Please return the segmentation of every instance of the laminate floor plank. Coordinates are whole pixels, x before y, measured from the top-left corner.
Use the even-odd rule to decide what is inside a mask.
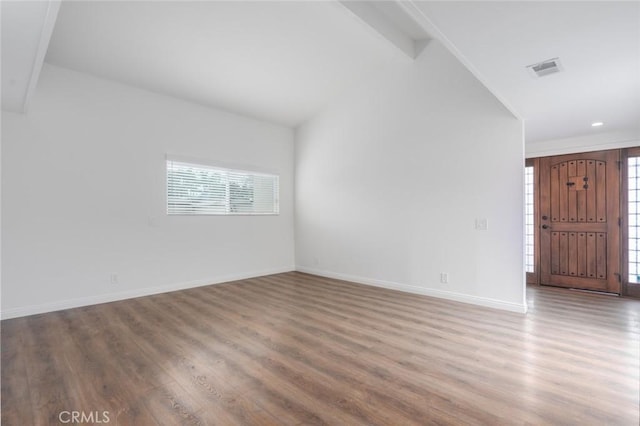
[[[330,358],[331,364],[326,363],[326,354],[320,357],[314,355],[327,337],[314,332],[307,332],[299,330],[288,329],[286,335],[291,336],[299,336],[305,333],[307,338],[302,347],[313,349],[304,349],[305,355],[297,354],[296,358],[290,358],[287,362],[292,363],[299,361],[305,363],[304,368],[321,371],[325,376],[321,379],[330,382],[332,377],[338,377],[349,385],[349,388],[372,392],[372,387],[365,380],[349,381],[349,378],[356,378],[365,379],[373,375],[380,379],[386,380],[385,387],[387,395],[378,395],[379,400],[376,405],[384,406],[386,402],[391,401],[395,398],[388,395],[399,396],[403,400],[411,401],[415,407],[428,407],[427,395],[431,398],[437,398],[439,393],[445,392],[441,387],[437,389],[417,386],[412,382],[417,377],[414,372],[408,372],[404,375],[405,381],[396,380],[399,376],[395,374],[390,374],[389,370],[383,370],[384,365],[397,371],[399,366],[396,360],[390,360],[380,356],[375,359],[371,359],[371,348],[360,348],[358,358],[368,357],[368,361],[355,363],[351,361],[353,357]],[[245,327],[241,329],[248,339],[254,341],[263,341],[265,346],[270,347],[277,353],[290,354],[295,352],[295,348],[281,342],[276,343],[269,334],[271,328],[263,327],[259,324],[253,324],[252,328]],[[241,305],[234,305],[231,297],[225,297],[227,303],[231,302],[236,311],[244,311],[247,307]],[[332,342],[333,354],[338,350],[338,346]],[[413,413],[414,417],[422,418],[424,413]],[[303,324],[308,321],[294,321],[290,324]],[[339,384],[332,384],[335,393],[339,388]],[[235,303],[242,303],[246,298],[236,299]],[[376,396],[369,394],[366,399],[373,400]],[[466,397],[457,390],[458,397]],[[464,390],[470,397],[475,395]],[[405,419],[403,423],[408,424],[409,420]],[[364,354],[362,349],[369,349]],[[495,424],[497,419],[490,419]],[[433,411],[430,417],[435,417]],[[321,324],[317,319],[313,321]],[[489,421],[484,414],[485,420]],[[335,339],[329,341],[335,342]]]
[[[552,288],[528,287],[529,314],[523,315],[293,272],[2,321],[2,425],[55,425],[62,410],[79,410],[86,413],[107,411],[112,425],[414,425],[432,424],[471,425],[638,425],[640,421],[640,301]]]
[[[11,344],[0,344],[2,373],[0,378],[2,399],[1,409],[3,422],[7,424],[26,425],[35,424],[35,420],[31,409],[23,409],[19,406],[7,403],[7,401],[25,401],[28,405],[31,400],[29,384],[27,375],[25,348],[22,337],[26,330],[26,318],[14,319],[10,327],[1,327],[1,339],[5,342],[11,342]]]
[[[33,425],[43,425],[56,424],[60,412],[70,410],[79,405],[77,395],[72,387],[73,371],[69,369],[65,358],[66,354],[75,350],[69,339],[60,328],[57,319],[59,313],[55,312],[50,314],[37,315],[27,318],[26,328],[22,334],[24,360],[30,392],[30,401],[19,401],[23,408],[32,410],[33,420]],[[3,339],[3,346],[13,344]],[[14,402],[7,402],[12,408]]]
[[[332,378],[326,377],[317,377],[310,379],[306,376],[314,374],[308,369],[292,370],[292,358],[283,353],[281,354],[264,345],[252,335],[246,335],[247,328],[242,322],[245,315],[239,314],[236,309],[228,309],[233,306],[228,304],[219,310],[212,311],[212,319],[214,323],[224,323],[235,324],[233,332],[224,332],[225,326],[220,330],[211,330],[209,326],[203,323],[189,331],[196,338],[215,336],[218,343],[216,348],[218,356],[223,356],[227,359],[243,360],[242,365],[249,368],[250,374],[264,386],[268,384],[273,390],[284,387],[290,389],[289,393],[295,395],[297,400],[316,412],[320,412],[329,424],[348,424],[355,421],[346,414],[330,409],[335,401],[335,388],[330,389],[326,382]],[[189,301],[182,297],[181,304],[191,310],[200,310],[205,307],[199,304],[199,299],[195,298]],[[342,411],[348,411],[349,406],[345,403]],[[224,314],[220,314],[225,309]]]
[[[460,357],[456,360],[456,371],[460,371],[467,364],[473,364],[467,370],[463,379],[474,378],[478,382],[489,377],[496,379],[496,375],[508,376],[511,372],[497,368],[501,362],[504,367],[512,349],[501,349],[504,345],[499,341],[494,341],[494,350],[484,350],[482,354],[476,352],[474,358]],[[403,343],[405,347],[407,342],[413,345],[414,354],[409,354],[405,351],[404,355],[420,356],[428,347],[431,363],[433,360],[435,345],[441,348],[440,356],[445,358],[449,363],[457,352],[468,353],[469,347],[455,347],[457,343],[449,339],[436,344],[437,339],[416,339],[420,334],[420,329],[411,330],[411,335],[408,339],[404,334],[392,335],[386,334],[378,338],[384,341],[386,350],[389,348],[394,349]],[[564,367],[553,370],[547,372],[550,380],[557,379],[559,375],[586,373],[600,375],[602,379],[610,380],[612,374],[610,370],[595,370],[590,366],[585,366],[584,359],[579,362],[570,362],[571,370]],[[589,391],[591,387],[602,390],[600,384],[596,382],[587,382],[578,392]],[[447,334],[459,335],[464,334],[463,330],[454,329],[441,333],[445,338]],[[358,334],[350,329],[346,334],[353,336]],[[304,323],[309,321],[301,321],[299,317],[294,323]],[[393,356],[394,360],[399,356],[398,351]],[[541,345],[546,352],[548,345]],[[313,323],[319,323],[319,320],[314,319]],[[546,374],[542,370],[539,374]],[[472,339],[468,338],[466,344]],[[343,327],[346,322],[341,322]],[[550,355],[559,356],[555,353]],[[604,391],[608,390],[605,386]]]
[[[277,401],[284,401],[286,409],[295,415],[295,425],[301,421],[313,424],[324,424],[315,412],[326,412],[325,416],[334,416],[330,410],[322,406],[321,402],[302,393],[291,382],[284,380],[270,371],[264,369],[257,359],[246,356],[245,350],[237,336],[223,334],[230,322],[220,318],[216,318],[217,311],[210,311],[211,317],[206,321],[195,323],[175,314],[170,322],[165,319],[167,307],[162,300],[144,309],[139,308],[135,311],[142,311],[145,318],[150,319],[162,326],[163,333],[174,336],[170,340],[180,345],[191,344],[191,349],[195,352],[207,354],[210,359],[225,359],[225,364],[232,367],[237,377],[243,382],[250,383],[250,386],[270,395]],[[333,424],[340,422],[344,423],[342,418],[335,418]],[[198,311],[191,308],[192,312]]]

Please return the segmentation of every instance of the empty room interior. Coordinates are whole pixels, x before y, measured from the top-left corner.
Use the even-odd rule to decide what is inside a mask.
[[[1,1],[1,421],[3,425],[103,424],[132,425],[640,425],[640,3],[636,1],[288,1]]]

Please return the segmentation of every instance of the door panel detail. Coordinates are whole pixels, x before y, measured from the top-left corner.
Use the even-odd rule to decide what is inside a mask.
[[[552,199],[551,222],[607,222],[606,195],[606,162],[589,159],[584,160],[566,161],[552,165],[551,172],[551,195]]]

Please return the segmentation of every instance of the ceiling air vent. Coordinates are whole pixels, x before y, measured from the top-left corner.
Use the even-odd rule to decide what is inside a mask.
[[[563,70],[558,57],[547,60],[532,65],[526,66],[532,76],[536,77],[540,77],[559,72]]]

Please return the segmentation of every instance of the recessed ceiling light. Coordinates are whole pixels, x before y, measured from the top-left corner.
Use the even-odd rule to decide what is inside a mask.
[[[602,122],[594,122],[590,125],[592,125],[592,127],[599,127],[604,125],[604,123]]]

